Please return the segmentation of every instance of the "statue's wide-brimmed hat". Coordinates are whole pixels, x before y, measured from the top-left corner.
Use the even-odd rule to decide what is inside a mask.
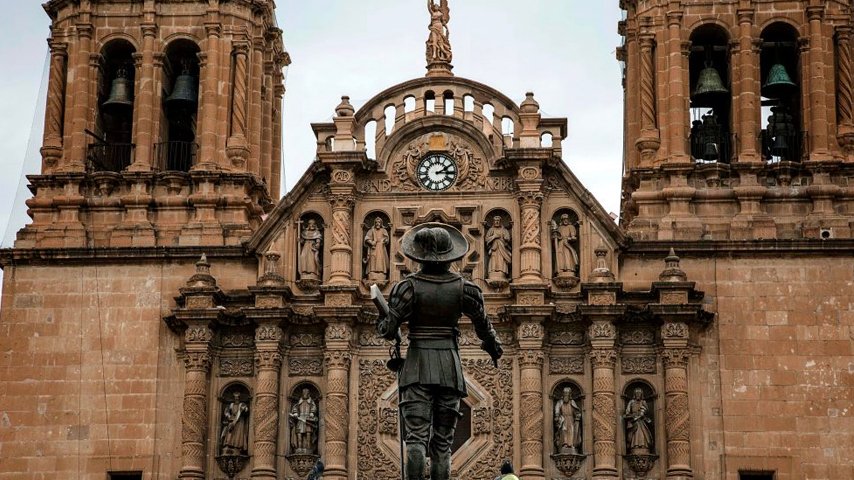
[[[415,226],[404,234],[401,243],[401,247],[405,256],[419,263],[431,262],[436,263],[449,263],[460,259],[467,253],[469,245],[467,241],[459,230],[449,225],[436,222],[431,222]]]

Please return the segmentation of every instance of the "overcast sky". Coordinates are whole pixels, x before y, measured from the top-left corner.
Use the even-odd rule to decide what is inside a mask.
[[[544,116],[568,117],[569,133],[563,144],[564,160],[607,211],[618,212],[622,140],[622,97],[619,68],[613,53],[620,41],[616,25],[621,16],[617,0],[588,2],[560,0],[450,0],[451,15],[450,28],[456,74],[494,87],[519,103],[527,91],[534,91]],[[424,48],[429,20],[425,0],[278,0],[277,16],[293,63],[287,73],[283,129],[285,186],[292,187],[314,157],[315,141],[309,123],[329,120],[342,95],[349,95],[356,109],[386,87],[424,75]],[[38,99],[43,76],[49,22],[38,1],[4,1],[4,15],[0,16],[0,135],[0,234],[6,231],[7,218],[14,211],[11,229],[17,229],[29,192],[19,186],[22,175],[38,170],[43,108]],[[38,134],[30,149],[30,160],[25,162],[32,132]]]

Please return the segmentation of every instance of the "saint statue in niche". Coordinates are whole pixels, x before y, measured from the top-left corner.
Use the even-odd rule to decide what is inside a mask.
[[[578,282],[577,271],[579,261],[578,254],[574,245],[577,240],[577,230],[571,221],[568,213],[562,213],[559,218],[559,222],[552,221],[551,229],[552,231],[554,256],[555,260],[555,269],[554,276],[557,281],[559,287],[567,288],[574,286]]]
[[[316,451],[317,443],[318,411],[317,404],[311,396],[310,388],[303,388],[299,400],[293,405],[289,414],[291,425],[291,448],[293,453],[300,454],[314,454]]]
[[[366,276],[368,281],[377,283],[386,282],[388,278],[389,264],[388,247],[390,240],[389,234],[382,218],[378,215],[374,220],[373,226],[368,231],[365,236],[364,241],[366,249],[366,254],[364,259]]]
[[[487,231],[485,238],[487,250],[487,281],[493,288],[500,288],[507,285],[509,281],[511,269],[511,254],[510,233],[508,229],[503,226],[501,215],[494,215],[492,221],[492,225]]]
[[[298,267],[301,280],[319,280],[321,276],[321,272],[320,253],[322,245],[322,232],[314,219],[308,219],[300,234],[300,245]]]
[[[554,409],[554,432],[555,452],[559,454],[579,454],[581,449],[581,411],[576,402],[572,397],[572,388],[567,386],[562,389],[562,395],[557,399]]]
[[[246,455],[248,451],[248,432],[249,434],[248,417],[249,408],[246,402],[241,400],[239,392],[234,391],[232,400],[226,407],[223,413],[222,424],[222,428],[220,436],[220,453],[224,456],[233,456]]]
[[[652,424],[652,420],[648,414],[648,406],[641,388],[634,388],[632,399],[628,402],[624,416],[626,423],[626,432],[627,450],[629,454],[650,454],[653,444],[653,438],[650,427]]]

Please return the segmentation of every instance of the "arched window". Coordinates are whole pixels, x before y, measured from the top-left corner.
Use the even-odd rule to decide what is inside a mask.
[[[468,94],[463,96],[463,102],[464,112],[469,113],[474,111],[475,102],[474,101],[474,97]]]
[[[482,115],[484,123],[484,131],[488,131],[491,132],[494,119],[494,106],[490,103],[484,103],[482,109]]]
[[[411,96],[408,96],[404,97],[404,113],[410,113],[414,111],[416,107],[416,101],[415,97],[410,95]]]
[[[732,153],[731,131],[731,98],[728,40],[727,32],[717,25],[708,24],[698,28],[690,35],[692,47],[689,57],[689,67],[691,83],[690,105],[691,109],[690,152],[696,162],[730,162]]]
[[[133,58],[136,49],[126,40],[118,39],[105,44],[101,52],[100,77],[98,88],[98,106],[95,129],[92,141],[88,149],[87,162],[90,169],[96,171],[122,171],[131,164],[133,145],[132,141],[134,98],[135,66]]]
[[[365,139],[366,151],[368,158],[372,159],[376,159],[376,142],[377,120],[371,120],[366,123],[364,133]]]
[[[427,91],[424,96],[425,104],[425,110],[428,112],[435,112],[435,93],[432,91]]]
[[[169,93],[163,100],[160,142],[155,147],[159,169],[175,171],[188,171],[195,162],[198,147],[196,142],[197,130],[199,67],[198,53],[200,48],[190,40],[180,39],[172,42],[167,46],[164,66],[166,85]]]
[[[394,128],[395,123],[396,119],[396,109],[394,105],[387,105],[384,110],[384,121],[386,136],[390,135]]]
[[[502,135],[504,139],[504,143],[506,147],[512,147],[513,145],[514,130],[515,128],[513,120],[508,116],[503,117],[501,122],[502,130]]]
[[[546,148],[551,148],[553,145],[553,135],[550,133],[546,132],[541,135],[541,147]]]
[[[450,91],[446,91],[443,95],[443,111],[444,115],[453,116],[454,114],[455,105],[454,94]]]
[[[802,119],[801,90],[798,79],[800,71],[800,53],[797,43],[798,31],[787,23],[777,22],[766,27],[761,34],[761,50],[760,59],[763,129],[761,133],[763,157],[768,161],[800,161],[805,154],[805,145]]]

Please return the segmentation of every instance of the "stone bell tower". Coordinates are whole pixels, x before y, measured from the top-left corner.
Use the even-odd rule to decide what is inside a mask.
[[[18,233],[16,248],[195,246],[236,245],[253,232],[279,195],[281,161],[281,102],[284,91],[283,70],[290,62],[274,19],[274,1],[204,1],[146,0],[129,3],[104,0],[51,0],[43,6],[51,18],[50,71],[40,174],[29,178],[34,197],[27,202],[33,222]]]
[[[854,123],[852,119],[851,52],[851,2],[814,0],[706,2],[620,0],[627,17],[618,25],[625,40],[617,55],[624,67],[625,105],[625,135],[622,224],[636,239],[669,240],[815,239],[850,238],[852,233],[850,179],[854,173]]]

